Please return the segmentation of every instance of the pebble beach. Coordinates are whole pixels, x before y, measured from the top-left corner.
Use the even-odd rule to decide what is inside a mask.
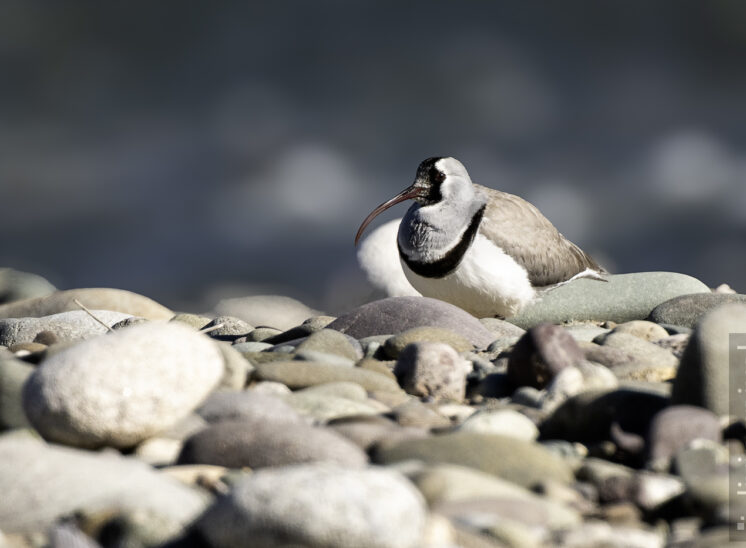
[[[40,277],[5,269],[0,274],[0,547],[269,547],[452,548],[526,547],[715,548],[736,540],[746,507],[730,485],[746,459],[746,405],[731,407],[731,333],[746,333],[746,297],[723,286],[715,290],[682,273],[651,272],[611,275],[607,283],[581,279],[548,293],[511,319],[477,318],[452,305],[420,296],[390,297],[368,302],[334,318],[283,295],[249,296],[220,301],[209,311],[172,311],[149,297],[114,288],[55,289]]]

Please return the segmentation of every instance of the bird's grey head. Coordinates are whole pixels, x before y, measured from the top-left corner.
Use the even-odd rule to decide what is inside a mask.
[[[423,206],[435,204],[443,200],[453,200],[465,197],[473,192],[471,180],[466,169],[461,162],[451,157],[432,157],[421,162],[417,170],[416,178],[411,188],[416,188],[420,192],[412,198],[418,203]]]
[[[474,195],[474,188],[468,173],[462,163],[451,157],[430,157],[419,164],[414,183],[396,196],[374,209],[362,223],[356,235],[355,242],[357,244],[365,228],[375,217],[390,207],[405,200],[412,199],[421,206],[433,205],[445,201],[470,201]]]

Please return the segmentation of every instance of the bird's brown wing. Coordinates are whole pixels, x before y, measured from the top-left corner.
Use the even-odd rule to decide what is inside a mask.
[[[536,207],[517,196],[485,187],[478,186],[488,199],[487,206],[480,228],[482,234],[509,254],[528,271],[531,284],[536,287],[543,287],[563,282],[588,269],[602,273],[606,271],[576,245],[566,239]]]

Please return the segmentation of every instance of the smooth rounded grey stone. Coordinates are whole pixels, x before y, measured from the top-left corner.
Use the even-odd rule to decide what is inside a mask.
[[[507,320],[525,329],[543,322],[562,323],[577,321],[613,321],[619,323],[634,320],[647,319],[650,313],[656,306],[669,299],[685,294],[710,292],[709,288],[699,280],[683,274],[668,272],[645,272],[627,274],[609,275],[606,282],[588,279],[579,279],[545,293],[534,302],[528,305],[517,315]]]
[[[297,347],[297,352],[310,351],[338,355],[353,361],[357,361],[363,357],[362,347],[358,342],[350,337],[332,329],[325,328],[311,334],[302,342]]]
[[[729,402],[730,353],[729,338],[731,333],[746,333],[746,304],[726,304],[711,311],[704,316],[697,325],[685,350],[673,385],[672,404],[687,404],[706,408],[718,415],[730,415]],[[738,418],[746,418],[746,408],[739,406]]]
[[[630,380],[662,381],[671,379],[675,376],[679,361],[670,351],[658,345],[628,333],[613,331],[603,337],[603,346],[618,349],[630,356],[631,362],[624,364],[617,364],[608,366],[619,379]]]
[[[488,329],[492,333],[494,338],[521,337],[525,332],[525,330],[507,321],[497,318],[486,317],[486,318],[479,318],[480,323]]]
[[[274,328],[264,327],[259,327],[251,331],[247,336],[247,342],[261,342],[274,336],[278,335],[282,333],[282,331]]]
[[[367,452],[371,450],[380,443],[395,443],[406,439],[423,438],[428,435],[425,429],[414,427],[403,427],[391,420],[381,415],[371,415],[367,416],[344,417],[332,420],[328,425],[328,427],[351,441]]]
[[[259,471],[236,485],[230,494],[220,498],[197,523],[197,527],[214,548],[233,548],[245,545],[248,538],[255,547],[286,546],[305,546],[311,548],[414,548],[420,545],[426,517],[426,508],[421,495],[411,483],[395,471],[377,468],[350,470],[338,466],[314,464]]]
[[[706,409],[688,405],[675,405],[662,410],[653,417],[647,437],[648,466],[659,471],[667,471],[673,456],[680,450],[688,446],[696,439],[705,439],[718,443],[722,441],[721,427],[718,416]]]
[[[213,341],[220,352],[223,359],[224,367],[224,373],[219,385],[220,387],[238,390],[242,390],[246,385],[250,376],[254,369],[253,365],[238,351],[231,345],[227,342],[218,340]]]
[[[269,420],[243,418],[238,421],[224,421],[216,423],[192,436],[186,440],[178,460],[179,464],[208,464],[236,468],[246,467],[257,468],[295,464],[309,462],[331,462],[348,467],[364,467],[368,460],[366,454],[350,441],[328,429],[299,423],[276,422]]]
[[[746,295],[738,294],[699,293],[679,296],[661,303],[651,311],[649,318],[653,322],[694,328],[697,322],[708,312],[725,304],[735,303],[746,304]]]
[[[339,381],[356,382],[369,391],[392,391],[397,392],[401,390],[398,384],[392,379],[380,373],[358,367],[351,367],[340,365],[298,361],[276,361],[256,364],[255,377],[260,380],[274,381],[282,383],[293,389],[303,388],[320,384]]]
[[[668,336],[668,333],[665,328],[653,322],[644,320],[634,320],[617,325],[610,333],[626,333],[640,338],[649,342],[653,342]],[[602,345],[602,341],[595,341]]]
[[[71,341],[85,339],[107,333],[107,329],[82,309],[36,318],[0,319],[0,344],[7,346],[27,342],[32,342],[39,333],[46,331],[53,333],[59,341]],[[91,312],[101,321],[110,326],[130,317],[126,314],[105,310],[92,310]]]
[[[9,268],[0,268],[0,304],[8,303],[20,300],[46,296],[57,290],[50,282],[41,276],[35,274],[24,272]]]
[[[262,352],[272,347],[272,345],[264,342],[258,342],[250,341],[231,345],[235,350],[241,353],[252,352]]]
[[[310,308],[301,302],[286,296],[272,295],[257,295],[220,300],[214,308],[215,314],[237,317],[254,326],[261,327],[270,327],[284,331],[300,324],[310,317],[318,315],[318,312]]]
[[[497,434],[514,437],[527,441],[534,441],[539,435],[538,429],[532,420],[525,415],[512,409],[500,409],[498,410],[485,410],[475,413],[465,420],[458,428],[461,431],[477,432],[487,434]]]
[[[368,400],[366,390],[359,384],[352,382],[343,382],[332,382],[320,384],[299,390],[294,393],[295,395],[310,394],[321,396],[327,396],[347,399],[359,402],[364,402]]]
[[[392,297],[365,304],[342,316],[327,326],[358,339],[375,335],[398,333],[416,327],[428,326],[448,329],[460,335],[479,348],[486,348],[495,337],[479,320],[456,306],[433,298],[408,296],[410,297]]]
[[[0,431],[15,428],[25,428],[30,426],[23,409],[22,398],[22,392],[24,383],[33,372],[35,368],[31,365],[14,357],[10,352],[0,349]]]
[[[207,423],[215,423],[228,420],[263,420],[270,421],[276,424],[297,424],[305,422],[299,414],[289,405],[283,399],[252,390],[240,391],[219,390],[212,393],[196,411]]]
[[[545,387],[565,368],[574,366],[584,358],[584,354],[573,337],[561,326],[545,323],[529,329],[514,346],[509,356],[507,372],[508,377],[515,386],[530,386],[540,389]]]
[[[419,440],[409,440],[393,445],[380,447],[374,456],[377,461],[386,464],[414,459],[430,464],[450,463],[469,467],[489,473],[529,488],[546,479],[551,479],[566,484],[572,481],[574,476],[570,467],[566,462],[549,451],[537,444],[506,436],[471,432],[457,432],[432,436]]]
[[[37,531],[49,527],[59,518],[75,511],[109,510],[113,508],[143,510],[162,516],[174,525],[173,530],[163,532],[176,535],[205,508],[206,497],[134,459],[122,457],[115,453],[96,453],[46,444],[40,440],[17,436],[0,436],[0,493],[0,529],[7,533]]]
[[[206,332],[207,335],[215,339],[225,341],[232,341],[240,337],[245,336],[254,329],[250,324],[239,318],[231,316],[218,316],[202,328],[206,330],[219,326],[218,328]]]
[[[182,323],[194,328],[196,330],[201,330],[211,323],[212,318],[196,314],[188,313],[177,313],[168,321]]]
[[[354,416],[375,415],[381,412],[379,407],[374,407],[365,402],[331,395],[308,393],[300,393],[296,392],[288,398],[288,403],[301,414],[319,423],[325,423],[331,420]]]
[[[47,316],[63,312],[81,310],[74,300],[79,301],[90,310],[107,310],[114,311],[151,320],[168,320],[174,315],[172,311],[152,300],[147,297],[125,290],[109,288],[83,288],[59,291],[47,296],[0,305],[0,318],[18,318]]]
[[[409,394],[435,401],[454,401],[459,402],[464,399],[466,387],[466,376],[471,369],[470,362],[460,357],[450,345],[437,342],[418,342],[407,345],[401,352],[397,361],[394,371],[403,389]]]
[[[433,342],[446,344],[450,346],[457,352],[462,352],[471,351],[473,348],[472,344],[462,336],[450,330],[441,328],[425,326],[410,329],[389,338],[384,342],[384,351],[389,358],[393,359],[397,359],[405,347],[413,343]]]
[[[324,352],[320,352],[312,350],[298,350],[296,347],[294,354],[295,354],[294,359],[298,360],[323,363],[346,366],[351,368],[355,366],[355,361],[338,354],[329,354]]]
[[[175,424],[198,406],[220,381],[224,370],[222,356],[212,340],[188,327],[177,324],[150,322],[79,343],[45,360],[35,371],[24,386],[24,409],[31,423],[48,440],[75,446],[90,448],[105,446],[129,447]]]

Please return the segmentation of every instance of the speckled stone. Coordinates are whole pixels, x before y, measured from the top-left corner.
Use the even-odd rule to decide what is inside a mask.
[[[679,296],[664,302],[651,311],[649,319],[654,322],[694,328],[696,324],[705,314],[714,309],[725,304],[739,303],[746,305],[746,295],[734,294],[697,293],[697,294]]]
[[[414,328],[405,331],[387,339],[384,345],[384,351],[387,356],[392,359],[397,359],[406,346],[413,343],[428,342],[442,343],[450,346],[457,352],[462,352],[472,350],[472,344],[463,337],[447,329],[426,326]]]

